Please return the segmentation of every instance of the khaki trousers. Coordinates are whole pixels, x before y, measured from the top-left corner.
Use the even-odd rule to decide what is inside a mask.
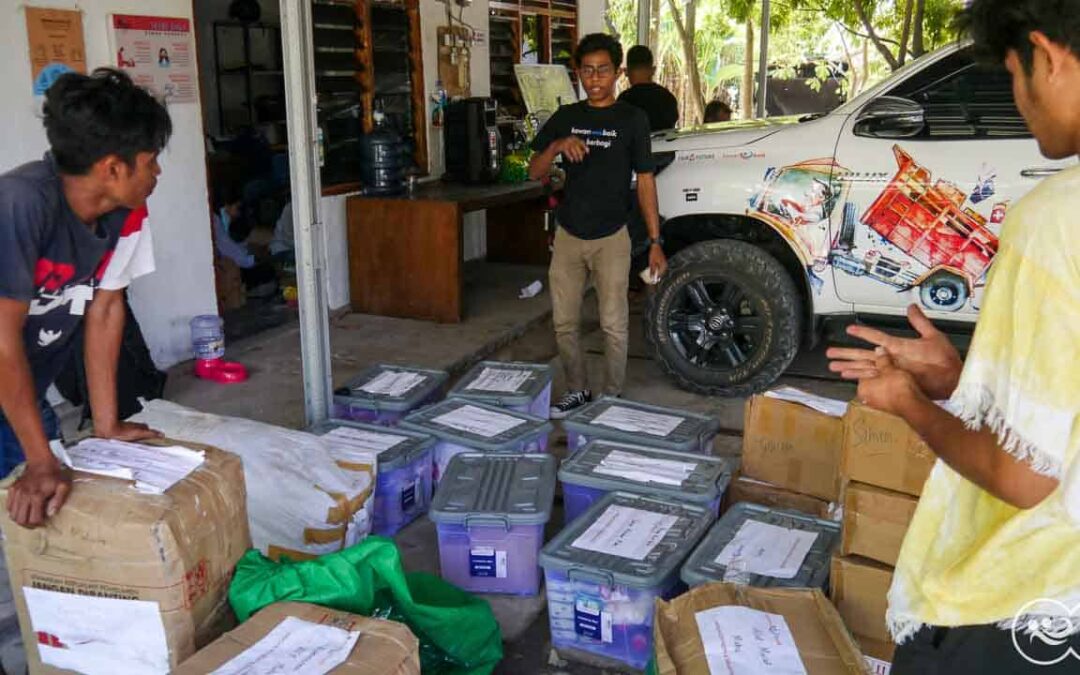
[[[595,240],[582,240],[559,228],[554,239],[553,255],[549,273],[549,284],[552,296],[554,329],[559,353],[566,375],[568,391],[579,391],[588,388],[585,363],[580,341],[581,310],[587,284],[591,275],[597,293],[600,321],[605,340],[606,379],[603,392],[610,395],[621,395],[625,379],[627,361],[629,312],[628,289],[631,260],[631,241],[626,227],[611,236]]]

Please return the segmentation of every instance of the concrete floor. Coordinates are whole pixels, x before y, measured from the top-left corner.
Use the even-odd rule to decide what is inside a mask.
[[[562,392],[563,377],[557,356],[550,321],[550,302],[546,291],[534,299],[518,300],[518,290],[537,278],[546,281],[544,269],[482,264],[470,266],[467,282],[466,320],[457,326],[363,315],[347,315],[330,321],[335,386],[341,384],[370,363],[389,362],[447,369],[456,378],[481,358],[553,363],[555,373],[554,395]],[[165,397],[180,404],[219,414],[241,416],[296,429],[304,424],[298,326],[294,323],[227,346],[228,358],[247,364],[253,373],[247,384],[224,386],[197,380],[191,373],[189,364],[172,369]],[[695,395],[675,387],[645,353],[639,297],[632,304],[630,361],[624,396],[632,400],[707,413],[720,419],[723,428],[713,452],[739,460],[745,399],[725,399]],[[586,665],[563,663],[551,652],[544,595],[534,598],[487,596],[503,629],[506,654],[498,672],[517,675],[569,673],[576,675],[604,672]],[[831,377],[825,367],[823,348],[801,356],[780,382],[837,398],[851,398],[854,388]],[[438,572],[435,527],[425,518],[402,530],[397,539],[406,569]],[[587,302],[583,328],[590,380],[596,386],[602,382],[602,342],[594,301]],[[552,537],[562,526],[561,502],[557,504],[547,534]],[[566,455],[565,438],[560,430],[550,445],[554,455]]]

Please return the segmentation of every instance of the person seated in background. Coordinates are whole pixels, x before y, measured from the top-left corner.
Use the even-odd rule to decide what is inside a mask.
[[[679,118],[678,102],[674,95],[664,87],[652,81],[656,71],[652,52],[648,47],[641,45],[633,46],[627,53],[626,62],[626,71],[631,87],[620,95],[618,100],[632,105],[644,111],[648,118],[651,132],[674,128]]]
[[[212,215],[214,243],[218,255],[235,263],[240,270],[243,282],[249,296],[256,297],[265,297],[275,293],[278,286],[277,273],[273,266],[267,262],[258,260],[255,254],[250,251],[244,238],[236,237],[241,233],[250,233],[250,227],[246,227],[240,222],[243,217],[243,204],[242,191],[229,183],[219,189],[215,202],[215,210]]]
[[[704,111],[704,117],[703,122],[707,124],[731,121],[734,112],[728,104],[718,99],[714,99],[708,103]]]
[[[291,200],[286,202],[275,225],[273,238],[269,245],[270,253],[274,261],[287,266],[295,264],[295,244],[293,228],[293,218]]]

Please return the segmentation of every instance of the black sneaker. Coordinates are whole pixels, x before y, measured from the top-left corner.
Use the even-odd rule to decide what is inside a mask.
[[[550,417],[553,419],[563,419],[576,410],[592,401],[592,394],[590,390],[580,390],[582,391],[568,392],[550,408]]]

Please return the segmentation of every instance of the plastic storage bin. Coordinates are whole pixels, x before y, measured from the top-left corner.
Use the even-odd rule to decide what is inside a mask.
[[[625,443],[658,447],[675,451],[711,455],[713,440],[720,426],[719,421],[705,415],[608,397],[604,397],[584,407],[564,420],[569,451],[575,452],[585,446],[589,441],[600,438]]]
[[[376,365],[364,371],[343,387],[335,390],[333,416],[339,419],[371,423],[386,426],[394,426],[411,411],[437,400],[441,390],[449,375],[443,371],[388,365]]]
[[[370,461],[375,464],[376,476],[372,533],[391,537],[429,509],[433,492],[432,473],[432,451],[435,441],[433,437],[403,430],[339,420],[329,420],[313,427],[310,432],[321,436],[328,446],[332,457],[339,463],[363,464]]]
[[[529,414],[544,419],[550,419],[552,373],[550,365],[509,362],[483,361],[466,374],[451,391],[450,395]]]
[[[717,561],[748,520],[776,528],[816,534],[807,551],[805,544],[800,549],[794,538],[780,530],[761,528],[753,535],[746,531],[746,543],[757,549],[754,559],[742,558],[739,573],[747,575],[747,584],[755,586],[824,588],[828,580],[832,555],[840,543],[842,524],[791,511],[775,509],[742,501],[732,506],[714,526],[682,568],[681,578],[689,587],[724,580],[728,565]],[[755,566],[759,569],[772,567],[781,559],[785,566],[798,568],[789,579],[755,572]],[[799,565],[795,560],[804,550],[805,557]],[[733,550],[730,555],[737,559],[739,555]]]
[[[618,490],[641,494],[648,494],[707,506],[715,516],[719,516],[720,501],[731,480],[732,470],[728,461],[722,458],[619,443],[603,440],[596,440],[589,443],[572,457],[562,463],[558,475],[563,487],[565,522],[570,523],[608,492]]]
[[[450,398],[411,414],[400,423],[403,428],[435,436],[438,441],[433,449],[434,479],[435,484],[444,473],[451,459],[456,455],[469,452],[512,453],[546,452],[548,436],[553,428],[550,423],[532,416],[458,398]]]
[[[550,519],[556,480],[556,458],[546,454],[488,454],[468,453],[454,456],[441,480],[428,517],[437,525],[441,575],[448,581],[470,592],[536,595],[540,587],[539,554],[543,543],[545,523]]]
[[[563,657],[586,662],[599,667],[645,667],[653,652],[652,628],[655,599],[675,597],[681,590],[677,568],[707,531],[713,516],[707,507],[622,492],[610,492],[548,543],[541,552],[540,563],[544,570],[553,645]]]

